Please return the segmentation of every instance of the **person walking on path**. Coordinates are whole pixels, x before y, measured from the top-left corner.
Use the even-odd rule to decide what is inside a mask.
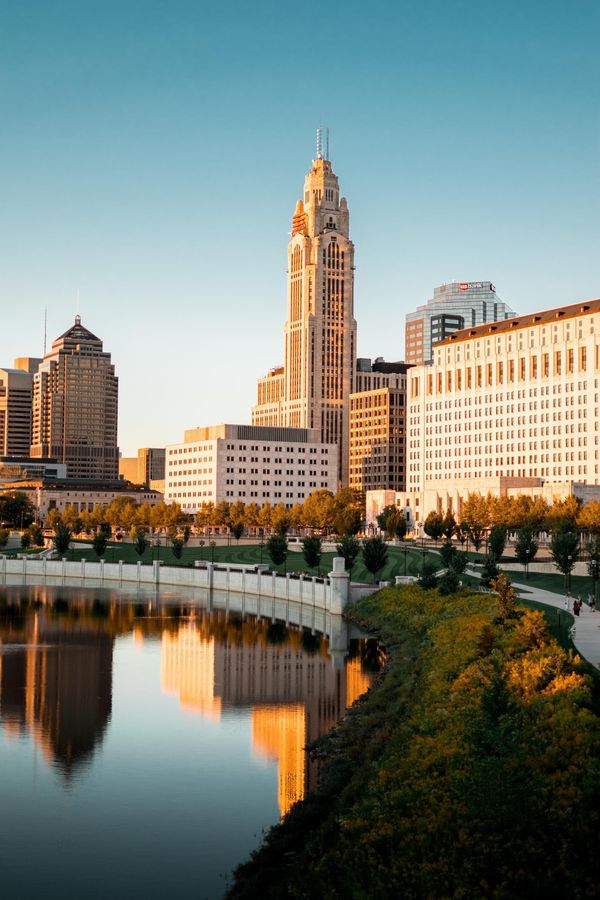
[[[573,602],[573,612],[575,616],[580,616],[581,602],[579,599]]]

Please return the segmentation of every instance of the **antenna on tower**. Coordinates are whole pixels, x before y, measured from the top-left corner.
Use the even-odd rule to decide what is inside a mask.
[[[326,129],[326,140],[325,159],[329,161],[329,136],[330,132],[328,126]]]
[[[47,307],[45,307],[44,312],[44,342],[43,346],[44,352],[44,356],[46,355],[47,341]]]
[[[320,160],[323,159],[322,150],[322,128],[323,127],[319,126],[316,131],[316,158]]]

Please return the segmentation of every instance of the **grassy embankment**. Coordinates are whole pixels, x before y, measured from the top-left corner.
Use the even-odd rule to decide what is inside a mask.
[[[447,598],[410,587],[385,589],[352,605],[350,617],[383,639],[389,654],[386,676],[315,749],[327,762],[319,788],[294,808],[284,822],[270,832],[262,848],[239,870],[229,898],[422,898],[466,897],[531,898],[593,897],[599,894],[600,862],[596,847],[600,813],[600,730],[598,680],[587,665],[575,660],[552,639],[542,613],[522,609],[515,618],[500,619],[496,598],[467,592]]]

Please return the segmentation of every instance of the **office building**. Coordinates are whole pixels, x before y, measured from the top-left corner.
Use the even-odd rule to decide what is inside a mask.
[[[354,267],[354,247],[349,237],[349,214],[346,199],[340,195],[338,178],[333,171],[327,150],[323,154],[319,135],[316,158],[305,180],[303,199],[298,200],[292,220],[291,238],[288,247],[287,319],[285,326],[284,365],[271,370],[258,384],[258,401],[252,412],[252,424],[315,430],[321,443],[338,446],[338,481],[345,486],[348,482],[349,400],[353,388],[356,346],[356,324],[353,313]]]
[[[573,494],[587,500],[600,495],[600,299],[483,325],[457,332],[435,347],[432,365],[414,367],[408,374],[408,473],[405,497],[399,497],[399,503],[409,502],[421,523],[430,511],[452,508],[459,516],[462,503],[470,491],[497,496],[523,494],[552,500]]]
[[[405,340],[405,358],[407,363],[414,364],[429,363],[432,358],[432,347],[435,339],[440,340],[462,327],[473,327],[481,324],[514,317],[515,313],[497,296],[495,286],[489,281],[481,282],[453,282],[436,287],[432,298],[412,312],[406,315]]]
[[[33,404],[33,428],[31,457],[51,457],[66,464],[69,478],[117,480],[119,455],[117,441],[118,385],[110,354],[103,349],[102,341],[82,325],[80,317],[76,316],[73,326],[53,342],[51,350],[45,356],[34,377]]]
[[[28,372],[18,368],[1,368],[0,373],[0,456],[29,457],[32,434],[32,411],[33,375]]]
[[[386,362],[380,357],[373,362],[369,359],[359,358],[356,365],[355,389],[350,398],[349,479],[349,486],[362,491],[375,490],[389,490],[400,491],[405,489],[406,413],[406,386],[407,372],[411,367],[402,362]]]
[[[318,430],[223,424],[218,426],[190,429],[184,433],[184,442],[166,447],[165,500],[178,502],[185,512],[196,512],[203,503],[233,502],[283,504],[289,507],[306,499],[313,491],[324,488],[333,492],[337,489],[338,461],[338,445],[319,442]]]
[[[165,475],[165,448],[139,448],[136,457],[120,457],[119,462],[119,477],[136,484],[150,486],[151,482],[157,482],[164,481]]]

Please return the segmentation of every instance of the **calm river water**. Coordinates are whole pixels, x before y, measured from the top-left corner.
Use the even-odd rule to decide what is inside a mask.
[[[305,744],[329,729],[370,683],[380,658],[372,642],[353,641],[343,666],[334,667],[325,638],[264,620],[205,610],[173,594],[157,602],[109,590],[34,586],[0,588],[0,894],[4,900],[159,898],[221,898],[235,868],[259,844],[263,833],[315,783],[318,772],[304,752]]]

